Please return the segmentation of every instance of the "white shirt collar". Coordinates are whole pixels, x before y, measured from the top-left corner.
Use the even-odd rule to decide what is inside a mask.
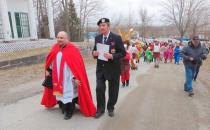
[[[107,36],[103,35],[103,39],[105,37],[107,37],[107,40],[110,34],[110,29]]]
[[[110,34],[110,29],[107,35],[108,36],[103,35],[103,39],[102,42],[104,45],[104,38],[106,37],[106,43],[108,39]]]

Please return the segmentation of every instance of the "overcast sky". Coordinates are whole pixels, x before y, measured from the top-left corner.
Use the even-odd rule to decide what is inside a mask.
[[[127,23],[126,19],[127,21],[130,8],[132,16],[132,24],[139,23],[140,23],[139,17],[139,10],[142,8],[147,9],[149,16],[153,16],[152,19],[152,25],[160,26],[161,25],[165,25],[165,24],[162,19],[162,15],[164,10],[163,7],[163,2],[164,2],[168,0],[102,0],[101,1],[103,5],[101,8],[101,9],[103,13],[99,15],[92,17],[88,20],[90,25],[96,25],[97,22],[99,18],[106,17],[110,19],[111,23],[116,20],[121,16],[122,20],[121,23]],[[209,3],[210,5],[210,0],[207,0]],[[76,1],[78,0],[74,0]]]
[[[161,19],[161,12],[162,8],[160,3],[166,0],[105,0],[105,2],[104,3],[106,8],[107,8],[104,14],[105,17],[109,17],[111,20],[113,17],[113,15],[123,15],[123,17],[128,18],[129,7],[131,10],[133,15],[131,16],[135,19],[139,17],[138,14],[138,12],[140,8],[144,8],[147,9],[150,16],[153,16],[153,22],[151,22],[155,25],[158,25],[163,24],[160,19]],[[136,23],[136,20],[133,20],[134,23]]]

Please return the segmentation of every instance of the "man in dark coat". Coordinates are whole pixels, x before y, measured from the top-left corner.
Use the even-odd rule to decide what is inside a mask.
[[[192,41],[188,43],[188,45],[184,47],[181,51],[181,55],[183,59],[183,61],[185,68],[185,72],[186,80],[184,86],[184,91],[188,92],[190,97],[194,95],[192,84],[192,81],[194,77],[197,67],[201,65],[202,64],[202,60],[205,60],[207,57],[208,52],[206,50],[201,44],[198,36],[194,36]]]
[[[115,34],[110,31],[110,24],[109,19],[105,18],[103,18],[99,20],[97,24],[101,33],[95,38],[95,43],[94,48],[92,53],[94,58],[97,59],[96,76],[96,90],[97,106],[97,110],[95,118],[99,118],[100,117],[104,114],[105,110],[106,103],[105,96],[106,85],[105,83],[108,79],[109,93],[109,97],[107,107],[109,116],[112,117],[114,116],[114,107],[116,103],[118,98],[119,88],[119,80],[121,71],[120,68],[120,59],[124,57],[126,53],[123,42],[120,36]],[[96,46],[100,44],[107,45],[109,46],[109,52],[101,54]],[[99,59],[99,55],[102,55],[106,60]]]

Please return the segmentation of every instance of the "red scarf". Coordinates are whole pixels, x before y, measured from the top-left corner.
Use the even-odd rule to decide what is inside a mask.
[[[63,93],[63,89],[62,85],[63,81],[63,74],[64,62],[66,62],[66,63],[71,70],[74,76],[77,80],[81,81],[81,85],[79,86],[78,87],[78,101],[80,108],[80,112],[84,114],[86,116],[94,116],[96,112],[96,109],[93,103],[92,97],[88,80],[87,76],[86,71],[82,57],[78,48],[75,47],[72,43],[68,43],[62,50],[58,44],[55,44],[50,52],[47,57],[46,61],[45,70],[49,67],[52,62],[53,64],[53,69],[52,73],[53,79],[53,90],[50,91],[50,90],[45,87],[44,94],[42,100],[42,105],[44,105],[47,107],[53,107],[55,104],[55,100],[53,99],[53,95],[57,94],[62,95]],[[56,56],[59,51],[62,51],[62,57],[61,62],[59,79],[56,77],[58,77],[57,72],[57,67],[54,61],[56,60]]]
[[[62,55],[60,67],[59,73],[60,72],[58,77],[57,72],[57,66],[56,57],[55,60],[53,62],[53,70],[52,68],[53,72],[52,70],[53,84],[53,95],[58,95],[62,96],[63,94],[63,75],[64,65],[65,61],[63,56]]]

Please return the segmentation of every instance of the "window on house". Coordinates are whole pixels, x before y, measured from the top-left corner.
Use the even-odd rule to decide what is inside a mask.
[[[26,13],[15,13],[16,26],[17,28],[18,38],[30,37],[28,36],[30,36],[29,25],[28,14]]]

